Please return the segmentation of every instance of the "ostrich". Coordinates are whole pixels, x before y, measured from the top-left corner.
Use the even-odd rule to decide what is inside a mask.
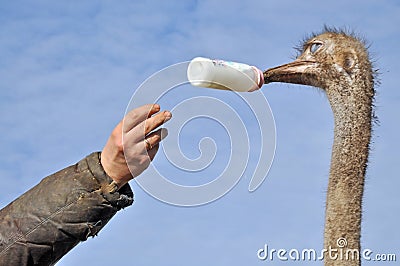
[[[308,85],[321,88],[326,94],[332,109],[334,117],[334,137],[326,205],[324,237],[324,248],[329,251],[330,247],[337,250],[336,254],[325,252],[324,265],[360,265],[362,261],[359,257],[363,191],[371,134],[371,124],[373,120],[374,72],[365,43],[352,34],[334,29],[325,28],[323,33],[311,37],[302,46],[301,53],[295,61],[284,65],[269,69],[264,72],[266,83],[281,82]],[[342,259],[338,248],[342,248]]]

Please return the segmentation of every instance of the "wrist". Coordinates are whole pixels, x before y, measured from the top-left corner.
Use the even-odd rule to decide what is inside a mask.
[[[117,169],[121,168],[120,165],[116,164],[113,160],[109,160],[102,152],[100,153],[99,154],[99,161],[101,166],[106,174],[112,181],[113,185],[118,186],[117,190],[125,185],[130,180],[129,176],[131,176],[130,171],[128,177],[121,177],[118,172],[114,170]]]

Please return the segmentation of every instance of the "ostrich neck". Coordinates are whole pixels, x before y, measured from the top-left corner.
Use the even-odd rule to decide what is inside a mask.
[[[331,104],[335,122],[334,135],[334,140],[332,153],[330,174],[327,195],[325,226],[324,248],[329,251],[330,248],[338,250],[337,255],[339,258],[335,259],[335,255],[329,256],[328,252],[325,257],[325,265],[360,265],[360,258],[352,260],[352,253],[346,251],[353,250],[360,251],[360,241],[362,206],[362,202],[364,187],[364,180],[368,157],[371,133],[372,93],[369,97],[359,86],[348,90],[343,90],[340,88],[327,89],[327,94]],[[338,246],[338,239],[345,238],[348,244],[344,247]],[[340,250],[343,250],[343,260],[340,259]],[[346,261],[346,255],[350,259]]]

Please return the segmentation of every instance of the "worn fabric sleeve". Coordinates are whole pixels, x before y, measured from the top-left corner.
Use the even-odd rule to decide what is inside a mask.
[[[49,265],[53,265],[64,255],[80,242],[86,240],[91,236],[95,236],[120,209],[133,204],[133,192],[128,184],[117,191],[110,177],[106,175],[100,163],[100,153],[96,152],[88,156],[79,162],[45,178],[37,185],[12,202],[0,211],[0,266]]]

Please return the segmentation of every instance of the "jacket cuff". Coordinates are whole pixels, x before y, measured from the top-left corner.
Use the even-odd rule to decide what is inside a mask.
[[[126,207],[131,206],[134,200],[134,195],[131,188],[129,184],[126,184],[118,190],[118,187],[113,183],[113,179],[107,175],[103,168],[101,164],[101,152],[94,152],[78,163],[78,170],[89,170],[100,186],[98,190],[99,190],[101,194],[111,205],[119,210]]]

